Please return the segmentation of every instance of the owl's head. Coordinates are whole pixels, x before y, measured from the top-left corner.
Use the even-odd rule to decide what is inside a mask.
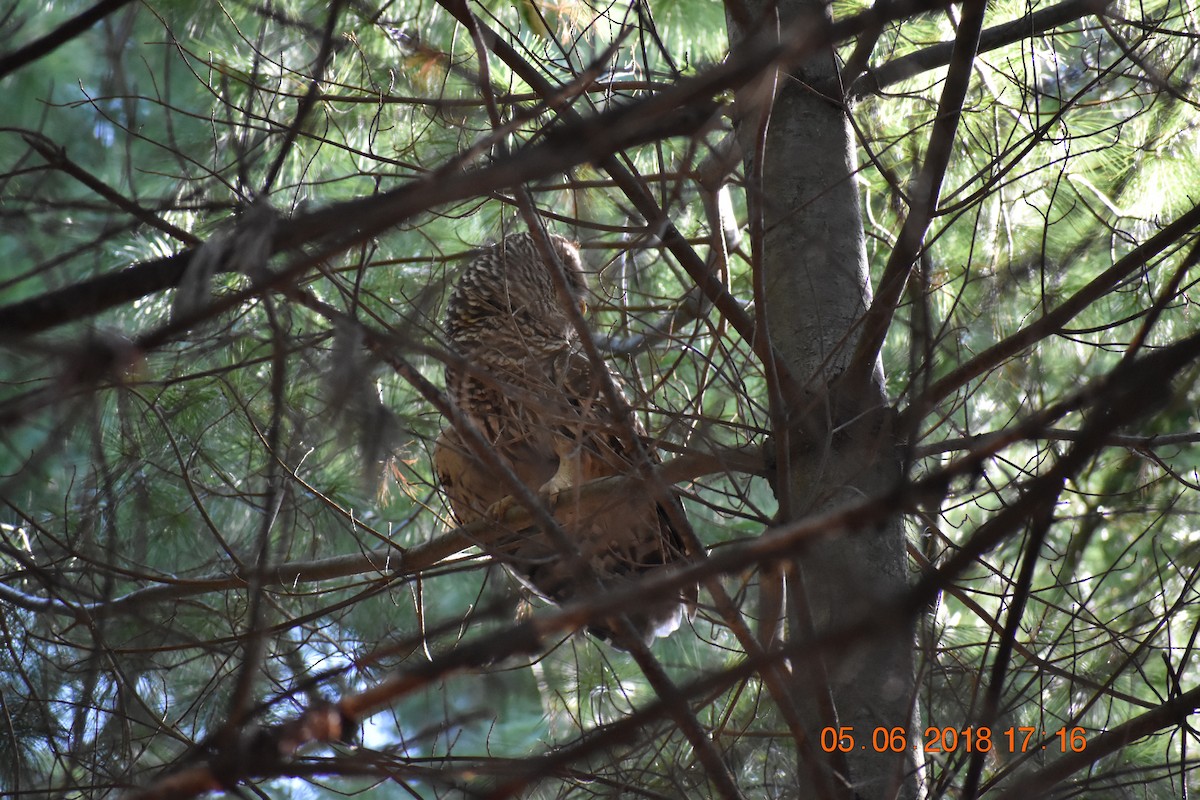
[[[524,337],[575,339],[576,334],[563,301],[555,287],[554,266],[543,259],[538,243],[530,233],[518,233],[507,237],[480,255],[468,266],[455,285],[448,308],[447,333],[460,348],[483,343],[501,333],[514,333]],[[587,292],[587,282],[580,253],[574,244],[560,235],[548,234],[547,238],[564,276],[571,302],[582,308]]]

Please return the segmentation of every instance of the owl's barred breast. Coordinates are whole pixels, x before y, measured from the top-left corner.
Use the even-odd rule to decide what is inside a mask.
[[[639,469],[638,456],[659,461],[637,420],[619,426],[605,392],[605,378],[623,392],[622,380],[605,364],[593,366],[582,351],[578,335],[563,307],[552,275],[530,234],[511,235],[473,260],[456,283],[447,310],[446,330],[465,367],[446,369],[447,392],[460,411],[485,437],[499,459],[528,489],[543,493],[565,489],[598,478],[631,473]],[[676,495],[657,500],[652,492],[635,490],[603,495],[559,491],[553,515],[581,558],[567,558],[551,537],[534,526],[491,531],[489,552],[532,591],[558,604],[583,598],[593,586],[612,587],[684,560],[687,551],[671,520],[684,512]],[[499,477],[468,450],[460,433],[448,426],[436,441],[434,457],[439,479],[459,525],[485,519],[509,493]],[[696,590],[693,586],[684,593],[626,614],[640,638],[648,641],[674,631],[695,606]],[[565,237],[549,236],[573,302],[583,299],[587,284],[578,250]],[[600,620],[589,626],[589,632],[622,647],[615,620]]]

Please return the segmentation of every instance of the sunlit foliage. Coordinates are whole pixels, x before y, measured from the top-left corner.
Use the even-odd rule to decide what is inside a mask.
[[[702,456],[683,481],[691,523],[713,555],[770,531],[777,508],[763,454],[772,434],[765,371],[750,342],[708,301],[662,237],[669,221],[745,310],[755,312],[746,182],[740,159],[714,167],[734,128],[733,105],[684,131],[667,129],[614,154],[581,151],[568,169],[539,173],[536,160],[572,124],[658,95],[721,64],[729,52],[724,6],[708,0],[332,3],[175,2],[128,4],[26,64],[0,70],[0,758],[0,791],[94,797],[147,786],[214,758],[217,780],[250,781],[272,796],[458,796],[496,788],[524,796],[715,797],[706,767],[637,662],[578,633],[503,649],[512,621],[549,612],[469,542],[413,567],[407,558],[454,527],[433,480],[429,450],[444,421],[421,379],[439,387],[447,350],[440,324],[450,281],[477,247],[528,226],[531,216],[579,242],[594,278],[588,313],[598,344],[634,388],[633,405],[670,459]],[[1051,4],[991,3],[938,205],[881,354],[909,483],[979,458],[907,506],[913,583],[1030,497],[1051,511],[1044,531],[1031,513],[947,580],[916,623],[920,715],[938,731],[986,723],[993,733],[981,788],[1000,792],[1060,758],[1078,727],[1086,744],[1198,688],[1196,354],[1121,428],[1089,434],[1113,393],[1103,382],[1124,362],[1193,338],[1199,157],[1195,4],[1089,5],[996,43],[986,33]],[[885,69],[954,39],[961,10],[942,6],[881,27],[865,75],[847,76],[869,265],[877,281],[897,243],[947,75],[946,58],[896,76]],[[747,797],[787,797],[803,752],[727,617],[706,594],[694,622],[652,651]],[[1178,797],[1193,778],[1195,735],[1183,710],[1060,779],[1053,795]],[[309,746],[292,759],[249,764],[215,758],[324,704],[373,694],[354,730]],[[50,303],[38,330],[14,329],[3,315],[34,299],[142,264],[169,270],[189,251],[217,265],[88,307],[106,288]],[[434,188],[510,160],[534,177],[427,205],[384,226],[357,227],[391,191]],[[57,30],[90,2],[16,3],[0,16],[0,47],[8,54]],[[751,557],[718,577],[749,629],[756,629],[759,565]],[[927,753],[929,796],[958,797],[972,752]],[[325,209],[343,213],[311,236],[286,224]],[[1052,489],[1041,481],[1075,451],[1087,456]],[[985,710],[998,652],[1007,650],[997,708]],[[470,664],[452,658],[484,640],[500,643]],[[1001,735],[1033,727],[1027,753]],[[850,19],[865,3],[835,3],[834,19]],[[631,184],[658,210],[654,219],[632,198]],[[852,63],[857,38],[834,43]]]

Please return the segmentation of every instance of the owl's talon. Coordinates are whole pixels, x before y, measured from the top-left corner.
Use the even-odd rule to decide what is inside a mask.
[[[558,468],[552,477],[539,489],[539,493],[549,500],[553,500],[558,494],[576,487],[582,482],[579,445],[575,440],[560,436],[555,442],[555,450],[559,460]]]
[[[505,496],[488,507],[485,513],[487,517],[498,521],[503,520],[507,517],[515,502],[511,496]]]
[[[485,517],[498,522],[502,522],[507,519],[513,508],[520,504],[511,496],[505,496],[488,507],[485,512]],[[538,494],[543,503],[551,509],[555,508],[557,496],[560,490],[551,488],[549,482],[539,490]]]
[[[574,483],[570,475],[564,474],[560,471],[542,486],[538,491],[541,496],[549,501],[553,501],[558,494],[574,487]]]

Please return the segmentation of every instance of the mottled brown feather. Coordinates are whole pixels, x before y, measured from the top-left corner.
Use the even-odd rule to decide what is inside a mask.
[[[606,364],[591,364],[557,293],[550,270],[529,233],[510,236],[472,261],[458,280],[449,302],[446,331],[468,369],[446,368],[446,387],[453,403],[493,447],[496,455],[530,490],[547,493],[599,478],[635,472],[638,452],[654,464],[660,460],[635,416],[620,425],[603,388],[606,377],[624,394],[624,382]],[[591,497],[559,493],[553,515],[583,557],[585,566],[602,586],[613,586],[682,561],[687,549],[671,522],[685,513],[676,495],[658,501],[650,488]],[[581,580],[578,563],[564,557],[551,538],[533,525],[514,530],[491,530],[489,551],[532,591],[558,604],[580,598],[591,581]],[[470,452],[458,430],[447,426],[435,444],[434,458],[438,476],[458,524],[496,517],[497,504],[510,494],[497,476]],[[677,597],[626,614],[638,634],[646,641],[673,632],[696,603],[694,585]],[[552,234],[549,239],[575,302],[581,301],[587,288],[579,252],[567,239]],[[614,621],[599,621],[588,630],[620,647]]]

